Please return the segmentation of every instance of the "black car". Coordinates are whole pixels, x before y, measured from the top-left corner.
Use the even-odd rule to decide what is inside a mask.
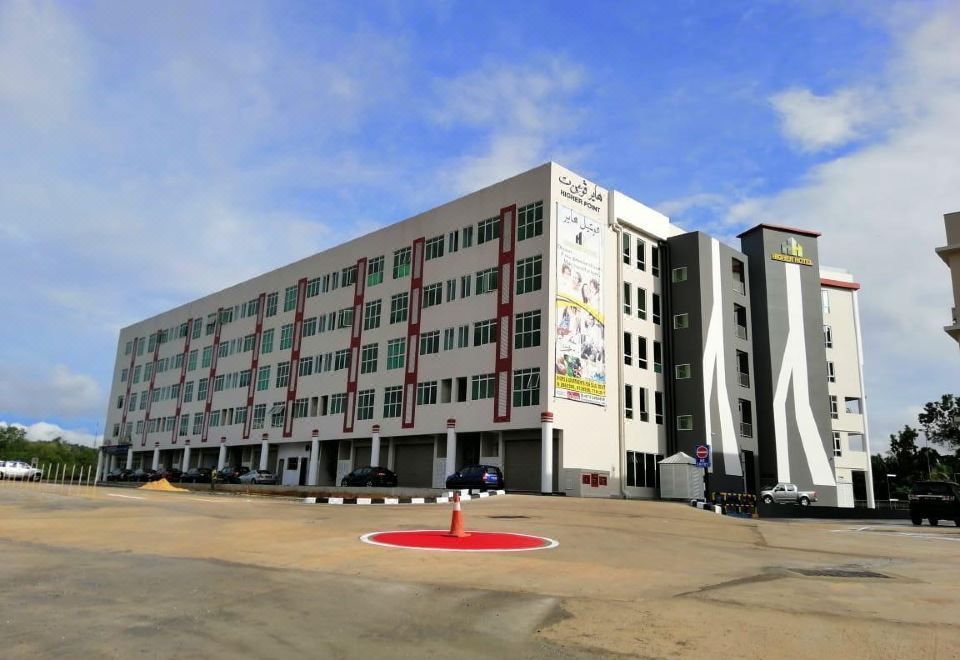
[[[357,468],[342,478],[341,482],[341,486],[396,487],[398,483],[397,476],[394,472],[382,467],[375,467],[368,466]]]
[[[158,481],[165,478],[168,482],[179,482],[182,475],[182,472],[178,469],[161,467],[149,477],[149,481]]]
[[[181,475],[180,480],[183,483],[210,483],[213,471],[211,468],[203,467],[198,468],[192,468]]]
[[[134,472],[132,469],[120,468],[116,468],[108,473],[105,477],[105,481],[130,481]]]
[[[224,467],[218,474],[218,479],[225,483],[240,484],[240,477],[250,471],[250,468],[243,466],[234,466],[232,467]]]
[[[504,488],[504,481],[502,473],[499,467],[490,465],[471,465],[463,468],[459,471],[447,477],[446,488],[451,489],[471,488],[483,490],[492,489],[500,490]]]
[[[915,483],[909,497],[910,515],[913,525],[920,525],[925,517],[933,527],[938,525],[940,520],[951,520],[960,528],[960,485],[954,482],[938,481],[923,481]]]
[[[150,481],[151,476],[156,472],[151,469],[136,469],[130,476],[130,480],[137,482],[145,482]]]

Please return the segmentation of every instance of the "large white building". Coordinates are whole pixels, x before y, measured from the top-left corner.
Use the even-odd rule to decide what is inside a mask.
[[[549,163],[383,229],[129,326],[120,332],[103,452],[110,466],[211,466],[235,464],[276,469],[286,484],[333,485],[356,465],[379,464],[397,471],[401,486],[440,487],[453,468],[477,462],[501,465],[509,489],[591,496],[655,497],[660,457],[706,444],[713,448],[710,488],[755,491],[760,483],[786,479],[820,490],[828,504],[837,501],[837,486],[861,471],[871,489],[855,289],[849,275],[821,276],[816,259],[816,233],[764,225],[744,234],[744,252],[674,225],[664,216],[617,191],[607,190],[554,163]],[[831,396],[860,399],[860,408],[830,417]],[[826,325],[847,350],[824,346]],[[781,308],[788,296],[795,296],[795,314]],[[842,434],[840,454],[835,449],[834,428]]]

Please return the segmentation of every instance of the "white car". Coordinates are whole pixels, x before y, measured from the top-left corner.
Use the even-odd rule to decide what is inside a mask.
[[[42,475],[42,471],[22,461],[0,461],[0,479],[14,479],[40,481]]]

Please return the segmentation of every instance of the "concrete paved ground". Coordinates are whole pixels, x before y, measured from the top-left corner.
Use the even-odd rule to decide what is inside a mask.
[[[952,526],[918,528],[832,521],[796,522],[731,519],[671,503],[508,496],[464,503],[467,528],[536,534],[558,539],[560,547],[544,551],[496,554],[439,553],[361,545],[358,536],[373,530],[443,528],[451,515],[447,505],[337,507],[231,496],[75,488],[0,481],[0,656],[7,658],[66,657],[453,657],[860,658],[960,658],[960,530]],[[867,570],[887,577],[807,577],[798,569]]]

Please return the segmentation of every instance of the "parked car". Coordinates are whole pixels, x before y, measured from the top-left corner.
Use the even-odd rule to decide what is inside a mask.
[[[192,468],[181,475],[180,480],[183,483],[210,483],[213,471],[211,468],[203,467]]]
[[[233,467],[226,467],[221,470],[218,475],[218,479],[223,482],[236,484],[240,482],[239,478],[244,474],[250,471],[249,467],[241,466],[235,466]]]
[[[502,473],[499,467],[490,465],[472,465],[463,468],[454,474],[448,476],[446,480],[446,488],[451,489],[471,488],[483,490],[491,489],[504,489],[504,481]]]
[[[366,466],[357,468],[345,476],[341,479],[341,486],[348,487],[352,486],[379,487],[396,487],[398,483],[397,474],[386,468]]]
[[[915,525],[921,525],[925,517],[932,526],[938,525],[940,520],[951,520],[960,528],[960,485],[954,482],[938,481],[921,481],[915,483],[909,496],[909,502],[911,522]]]
[[[238,477],[239,484],[249,484],[275,485],[278,483],[277,476],[273,473],[267,470],[250,470]]]
[[[116,481],[120,482],[125,481],[130,481],[134,471],[132,469],[120,468],[115,468],[106,475],[105,480],[108,481]]]
[[[151,469],[138,469],[133,471],[132,475],[130,475],[130,480],[136,482],[145,482],[150,481],[151,476],[156,472]]]
[[[771,488],[761,490],[760,497],[761,501],[766,504],[776,503],[781,504],[798,504],[802,506],[807,506],[817,501],[816,491],[800,491],[795,484],[787,483],[779,483]]]
[[[157,481],[161,479],[165,479],[170,482],[179,482],[181,477],[182,473],[179,469],[161,467],[150,476],[149,481]]]
[[[23,461],[0,461],[0,479],[13,479],[39,481],[42,476],[42,471]]]

